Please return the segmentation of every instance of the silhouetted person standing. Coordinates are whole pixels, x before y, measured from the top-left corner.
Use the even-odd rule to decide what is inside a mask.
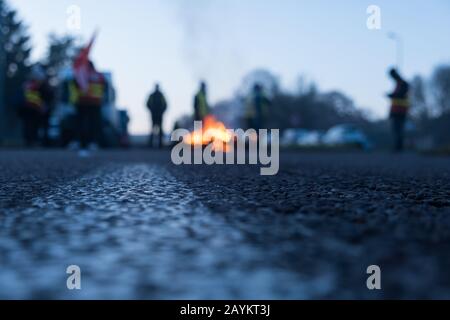
[[[102,134],[102,107],[104,103],[107,91],[107,85],[106,80],[102,74],[96,70],[94,64],[89,60],[88,77],[88,87],[86,91],[82,91],[77,84],[76,110],[77,108],[78,127],[81,146],[80,155],[83,157],[89,155],[87,149],[89,148],[93,149],[100,144],[100,138]]]
[[[247,103],[246,117],[247,123],[248,128],[258,130],[262,129],[267,128],[267,121],[269,109],[271,102],[269,98],[265,94],[262,85],[256,84],[254,87],[252,92]]]
[[[394,140],[394,150],[399,152],[403,150],[404,146],[405,126],[410,105],[409,98],[409,85],[400,75],[396,69],[390,69],[390,76],[395,82],[395,90],[387,97],[391,98],[391,104],[390,117],[392,124],[392,128]]]
[[[149,96],[147,103],[147,107],[151,113],[152,123],[152,130],[150,136],[150,147],[154,147],[155,134],[158,138],[158,147],[161,148],[163,147],[163,139],[164,135],[163,128],[163,120],[164,114],[167,109],[167,102],[164,95],[161,91],[158,83],[155,87],[155,91]]]
[[[205,82],[201,82],[199,91],[196,95],[194,99],[194,120],[197,121],[204,121],[204,120],[210,113],[210,108],[208,103],[207,94],[207,86]]]

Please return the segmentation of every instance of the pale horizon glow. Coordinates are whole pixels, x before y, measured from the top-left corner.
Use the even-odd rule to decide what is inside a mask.
[[[268,0],[159,0],[139,1],[99,0],[95,1],[81,0],[8,0],[9,4],[17,10],[28,26],[34,48],[33,61],[44,57],[49,33],[74,34],[88,40],[97,27],[100,31],[93,53],[93,59],[100,70],[112,71],[118,95],[118,106],[129,110],[132,122],[130,130],[134,134],[146,134],[149,129],[149,116],[144,104],[155,83],[160,82],[170,107],[164,123],[167,131],[179,116],[192,112],[192,100],[200,80],[204,79],[209,83],[210,99],[213,103],[232,97],[244,75],[252,70],[262,68],[269,70],[279,77],[284,88],[294,90],[299,75],[305,75],[325,91],[337,89],[353,98],[356,105],[369,111],[377,117],[384,117],[387,113],[387,102],[383,95],[392,87],[385,70],[396,63],[394,42],[387,37],[392,30],[402,36],[405,46],[403,74],[409,79],[418,73],[428,77],[435,66],[450,62],[450,2],[446,0],[379,1],[351,0],[346,1]],[[377,4],[382,10],[382,30],[372,32],[366,28],[367,6]],[[73,33],[66,28],[67,8],[74,4],[81,8],[82,29]]]

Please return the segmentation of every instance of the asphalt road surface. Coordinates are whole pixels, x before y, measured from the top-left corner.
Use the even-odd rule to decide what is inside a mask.
[[[279,175],[272,177],[261,177],[257,166],[173,166],[168,152],[133,151],[127,152],[101,152],[88,159],[78,159],[74,153],[53,151],[0,151],[0,298],[124,299],[311,299],[450,298],[450,159],[427,157],[417,155],[283,153]],[[66,286],[66,267],[77,264],[81,269],[82,290],[69,291]],[[381,290],[367,290],[367,268],[370,264],[381,267]]]

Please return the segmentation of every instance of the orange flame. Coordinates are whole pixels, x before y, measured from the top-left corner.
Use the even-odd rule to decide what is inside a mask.
[[[203,126],[202,130],[198,130],[194,131],[188,135],[184,139],[185,143],[198,147],[202,146],[206,146],[212,144],[214,151],[221,151],[228,152],[229,147],[228,145],[233,139],[233,135],[229,132],[224,124],[216,119],[215,117],[210,115],[205,118],[203,122]]]

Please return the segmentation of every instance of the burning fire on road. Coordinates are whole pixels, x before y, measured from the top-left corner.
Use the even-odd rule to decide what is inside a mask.
[[[203,127],[190,133],[184,137],[184,142],[191,145],[195,147],[207,146],[211,144],[214,151],[218,152],[222,151],[224,152],[228,152],[230,147],[229,146],[230,143],[234,142],[234,135],[231,130],[228,130],[225,125],[225,124],[217,120],[214,116],[210,115],[211,116],[207,116],[203,122]]]
[[[279,170],[279,129],[270,129],[270,136],[267,129],[260,129],[258,132],[252,128],[245,131],[242,129],[227,129],[224,123],[220,122],[213,116],[208,116],[202,121],[195,121],[193,131],[189,131],[185,129],[178,129],[172,132],[171,139],[172,142],[178,142],[172,147],[171,157],[172,163],[176,165],[199,165],[203,164],[210,165],[232,165],[236,164],[241,165],[262,165],[260,169],[262,175],[276,175]]]

